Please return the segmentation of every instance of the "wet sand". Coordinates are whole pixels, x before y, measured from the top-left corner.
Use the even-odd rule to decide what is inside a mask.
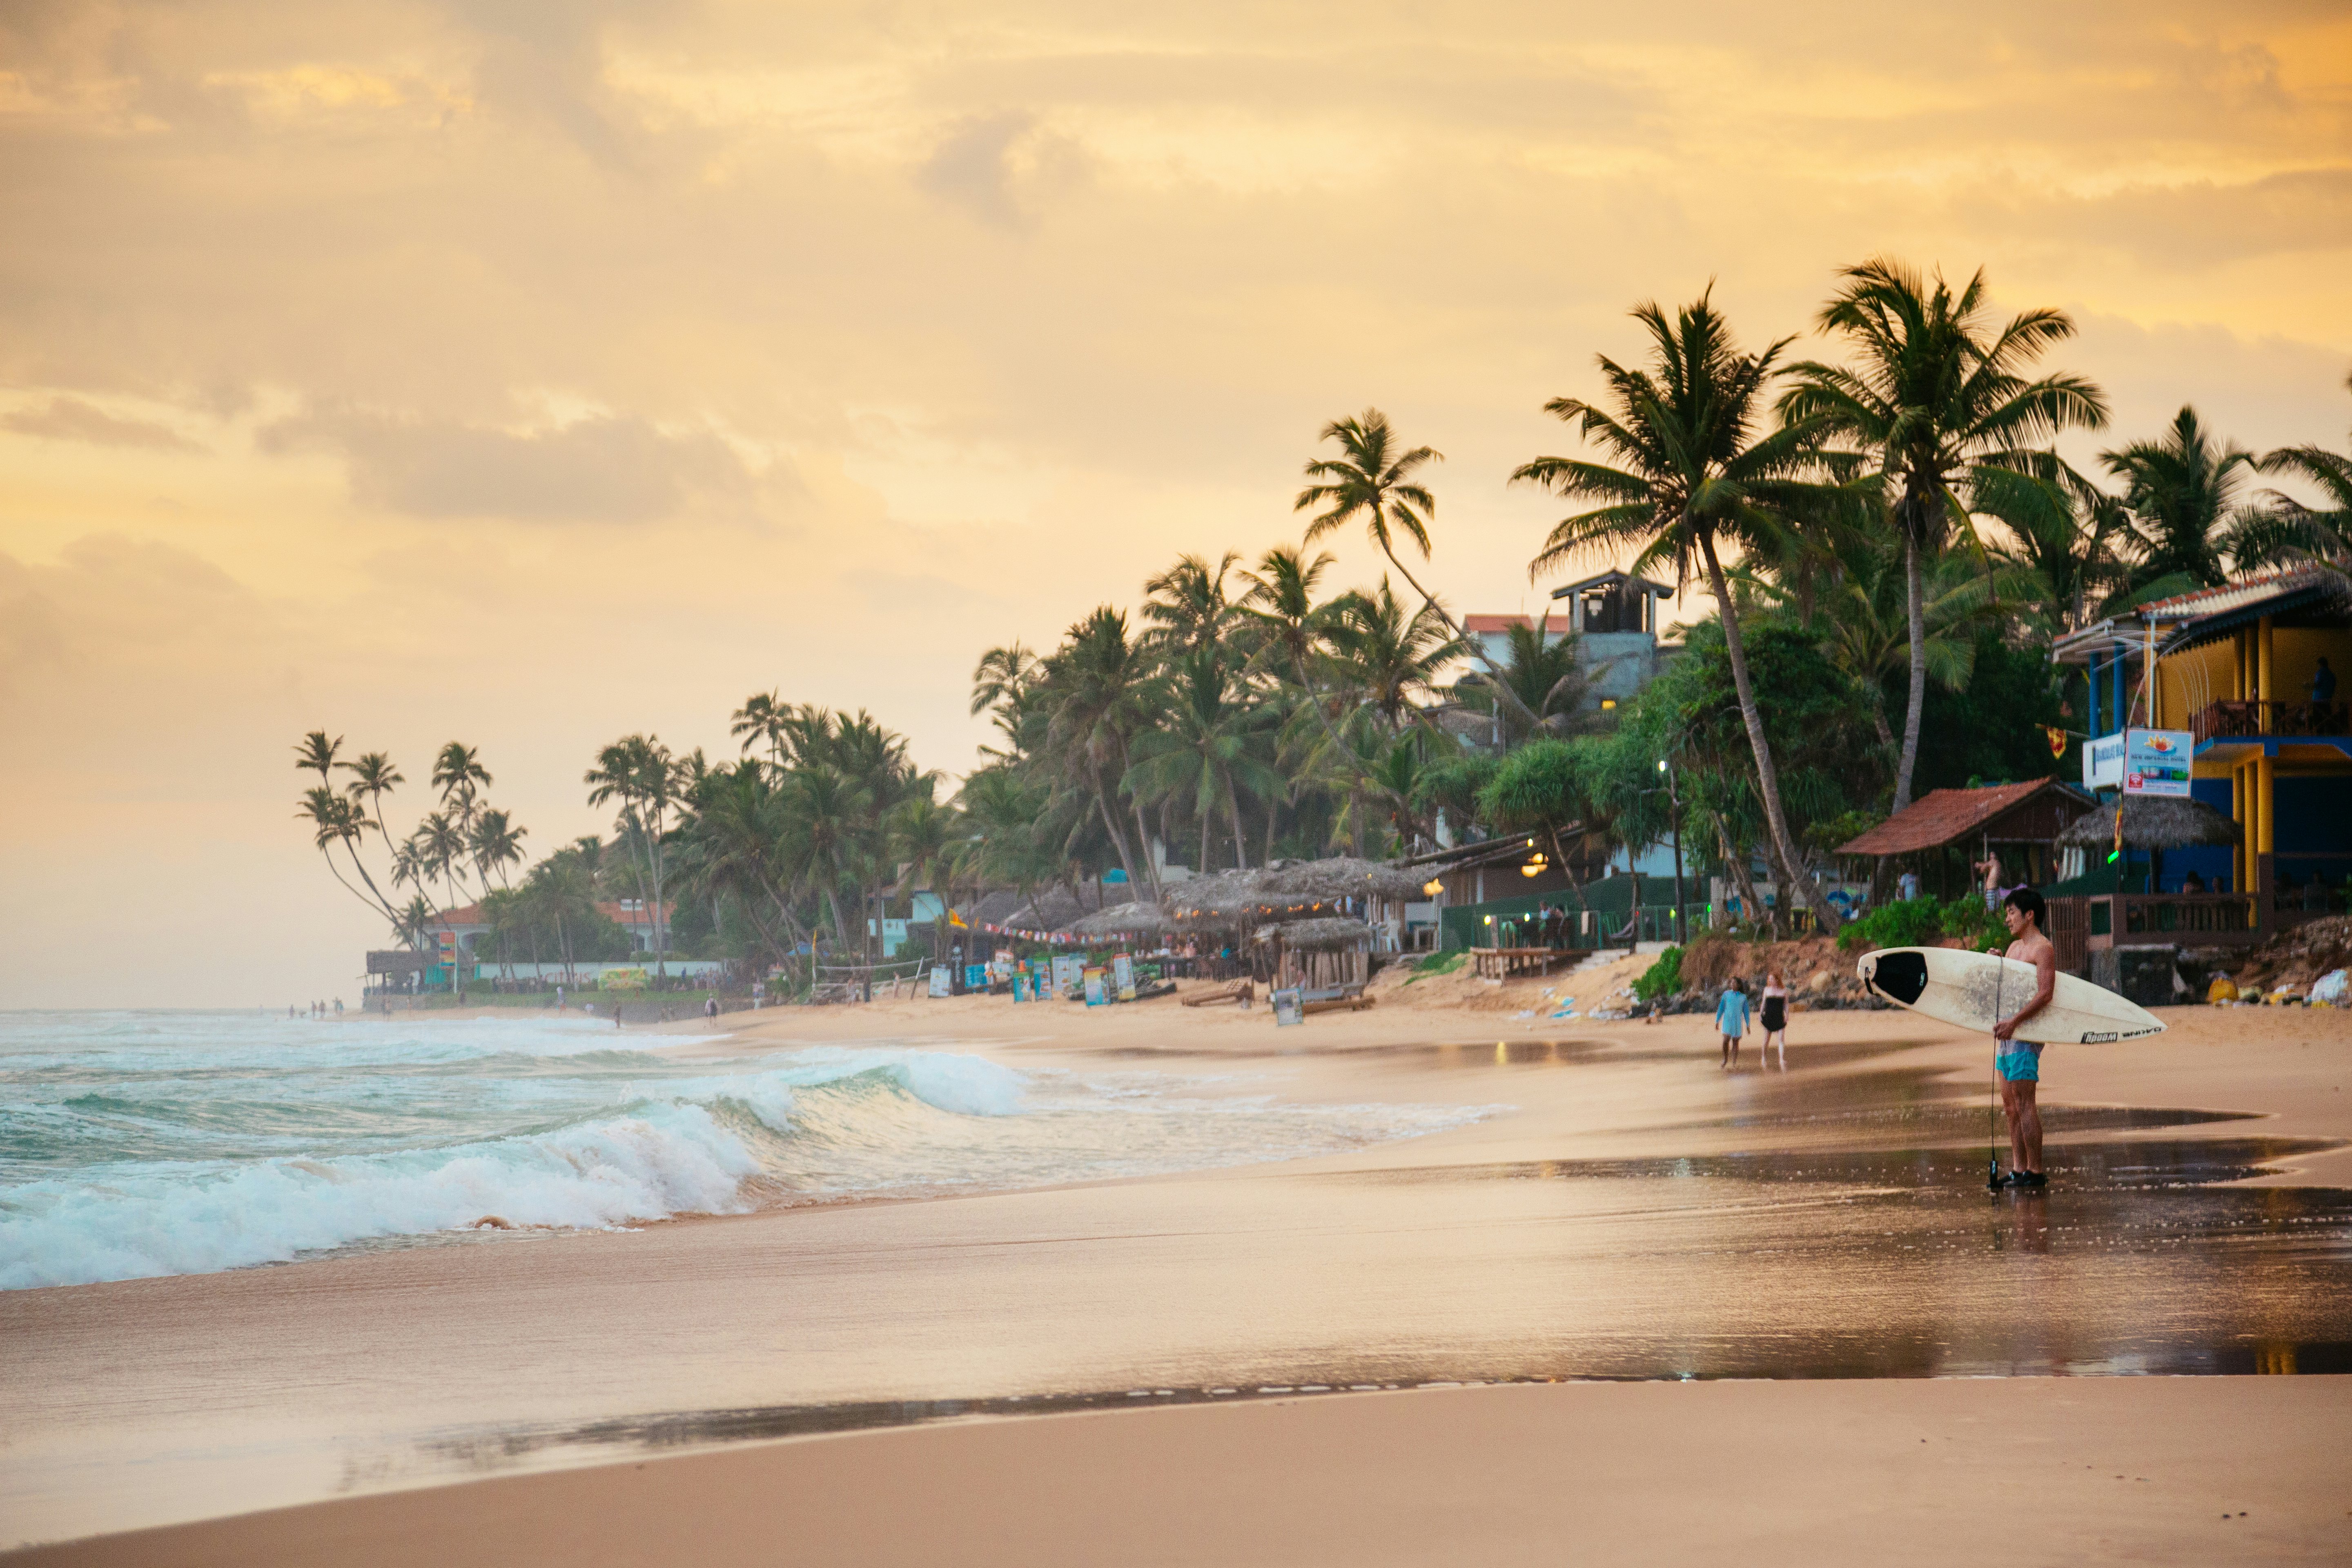
[[[509,1542],[499,1561],[636,1561],[622,1544],[699,1487],[793,1497],[791,1538],[840,1543],[803,1561],[916,1561],[941,1517],[885,1503],[892,1485],[1021,1494],[1066,1471],[1055,1443],[1129,1458],[1111,1492],[1135,1521],[1280,1510],[1282,1492],[1241,1457],[1311,1420],[1328,1456],[1300,1474],[1316,1512],[1384,1517],[1417,1444],[1455,1456],[1423,1509],[1453,1546],[1352,1561],[1507,1561],[1557,1521],[1518,1493],[1542,1475],[1633,1529],[1634,1495],[1583,1480],[1648,1453],[1646,1507],[1676,1524],[1638,1556],[1675,1562],[1802,1524],[1835,1534],[1838,1470],[1816,1447],[1890,1420],[1971,1450],[2004,1424],[2141,1444],[2179,1419],[2188,1475],[2301,1478],[2270,1503],[2318,1530],[2310,1483],[2352,1420],[2344,1378],[2057,1381],[2062,1373],[2342,1371],[2352,1337],[2352,1215],[2345,1201],[2352,1015],[2179,1009],[2158,1041],[2051,1053],[2054,1194],[1993,1200],[1981,1192],[1984,1043],[1896,1013],[1800,1014],[1790,1074],[1717,1071],[1706,1020],[1538,1026],[1491,1008],[1386,1004],[1279,1032],[1257,1014],[955,1000],[728,1017],[731,1037],[703,1046],[698,1022],[669,1028],[682,1051],[882,1037],[950,1040],[1017,1065],[1145,1068],[1199,1076],[1202,1091],[1515,1106],[1469,1128],[1325,1160],[1056,1190],[804,1208],[611,1235],[499,1237],[251,1271],[0,1295],[0,1400],[12,1413],[0,1497],[12,1540],[51,1540],[338,1497],[324,1506],[161,1533],[75,1561],[206,1561],[200,1550],[356,1563],[374,1531],[442,1519],[466,1541]],[[1528,1401],[1535,1439],[1458,1393],[1372,1399],[1271,1391],[1551,1378],[1677,1380],[1481,1392]],[[1268,1524],[1255,1555],[1204,1521],[1091,1560],[1317,1561]],[[1087,1561],[1076,1524],[1013,1519],[955,1554],[968,1561]],[[1947,1500],[1931,1486],[1881,1507],[1888,1540],[1945,1538]],[[662,1490],[626,1479],[653,1454],[897,1422],[949,1424],[725,1448],[661,1463]],[[2210,1561],[2212,1540],[2128,1530],[2158,1559]],[[502,1536],[477,1520],[601,1520],[590,1551],[569,1526]],[[711,1561],[761,1561],[779,1544],[717,1531]],[[1026,1408],[1097,1413],[971,1423]],[[1999,1466],[1950,1475],[1993,1485]]]

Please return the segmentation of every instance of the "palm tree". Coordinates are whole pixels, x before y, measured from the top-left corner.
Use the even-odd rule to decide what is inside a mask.
[[[1117,783],[1131,766],[1129,738],[1149,726],[1162,700],[1141,649],[1129,638],[1125,614],[1105,605],[1069,629],[1064,645],[1048,658],[1042,689],[1048,709],[1047,735],[1050,750],[1087,784],[1131,889],[1144,886],[1137,875],[1137,857],[1113,803]],[[1149,841],[1139,805],[1133,825],[1143,839],[1145,867],[1150,869]]]
[[[2134,584],[2141,592],[2167,593],[2218,585],[2224,580],[2239,491],[2256,465],[2253,455],[2230,442],[2216,443],[2190,405],[2182,406],[2162,439],[2132,443],[2100,454],[2103,466],[2124,485],[2123,503],[2132,515],[2145,553]]]
[[[776,692],[751,695],[731,716],[730,734],[741,742],[741,750],[748,752],[754,744],[764,743],[769,747],[772,765],[780,769],[784,765],[784,742],[787,725],[794,711],[793,705],[783,702]]]
[[[1298,492],[1293,511],[1322,509],[1310,521],[1301,544],[1311,544],[1324,534],[1361,518],[1370,536],[1395,569],[1462,643],[1464,648],[1494,671],[1480,645],[1465,637],[1462,627],[1415,578],[1394,552],[1393,535],[1402,532],[1414,542],[1426,561],[1432,549],[1428,528],[1434,516],[1434,496],[1412,477],[1426,464],[1444,458],[1427,446],[1403,450],[1385,414],[1368,407],[1361,416],[1330,422],[1320,433],[1318,442],[1338,440],[1343,455],[1338,459],[1310,459],[1303,472],[1314,483]],[[1538,721],[1533,714],[1521,711],[1517,695],[1498,689],[1499,700],[1530,728]]]
[[[2313,445],[2279,448],[2265,455],[2256,466],[2264,474],[2294,476],[2318,489],[2323,500],[2316,508],[2271,489],[2262,493],[2265,508],[2259,517],[2249,521],[2239,541],[2238,565],[2275,564],[2307,560],[2318,561],[2342,570],[2352,569],[2352,458]]]
[[[1820,328],[1846,337],[1857,357],[1852,368],[1809,361],[1790,367],[1796,383],[1780,400],[1782,416],[1796,425],[1845,437],[1875,462],[1878,485],[1889,492],[1889,516],[1904,544],[1912,653],[1905,731],[1892,805],[1897,813],[1909,805],[1926,690],[1925,562],[1958,533],[1978,543],[1971,516],[1974,487],[1990,469],[2027,469],[2031,447],[2071,426],[2100,427],[2108,416],[2103,393],[2085,379],[2060,374],[2028,382],[2020,373],[2049,347],[2072,336],[2075,327],[2063,311],[2044,309],[2019,313],[1996,333],[1987,330],[1987,283],[1981,268],[1956,294],[1937,273],[1931,288],[1915,269],[1877,258],[1842,273],[1847,282],[1820,313]]]
[[[1327,637],[1338,612],[1334,604],[1319,604],[1315,596],[1321,579],[1336,557],[1320,552],[1310,560],[1299,547],[1277,546],[1265,552],[1255,569],[1242,574],[1250,585],[1240,605],[1255,634],[1258,660],[1277,676],[1286,674],[1297,681],[1307,707],[1313,710],[1334,754],[1351,754],[1335,729],[1326,699],[1311,672],[1326,661]]]
[[[338,880],[352,893],[397,924],[399,912],[376,887],[354,847],[367,827],[367,820],[353,803],[325,785],[315,785],[305,791],[296,817],[312,824],[315,844]],[[341,844],[367,888],[365,894],[348,880],[335,865],[332,848]]]
[[[353,775],[345,790],[355,802],[364,796],[372,809],[373,823],[390,851],[392,844],[382,805],[383,797],[405,781],[386,752],[375,752],[362,754],[356,762],[337,764]]]
[[[338,764],[338,754],[342,744],[342,737],[329,738],[323,731],[310,731],[296,748],[298,771],[310,771],[318,773],[322,783],[331,788],[331,772]]]
[[[925,888],[934,892],[940,906],[932,917],[933,931],[932,954],[935,961],[943,962],[947,890],[957,852],[967,838],[961,813],[924,794],[908,797],[892,809],[887,821],[891,858],[903,868],[901,883],[909,892]]]
[[[688,767],[653,735],[630,735],[600,750],[594,766],[583,776],[589,787],[588,804],[600,805],[617,799],[622,806],[617,826],[631,846],[633,860],[641,866],[640,893],[651,892],[646,905],[657,978],[666,978],[667,926],[666,896],[666,843],[670,814],[678,805]]]
[[[1155,625],[1144,640],[1181,656],[1215,646],[1233,623],[1236,609],[1226,591],[1225,580],[1241,558],[1238,552],[1227,551],[1213,568],[1201,555],[1182,554],[1174,565],[1147,581],[1143,616]]]
[[[1200,869],[1209,870],[1213,825],[1221,809],[1232,825],[1235,868],[1247,869],[1246,843],[1238,796],[1243,790],[1263,799],[1280,794],[1286,782],[1266,759],[1269,713],[1235,692],[1233,677],[1213,644],[1183,656],[1173,673],[1173,703],[1160,716],[1160,726],[1141,735],[1134,744],[1135,761],[1121,778],[1121,790],[1142,799],[1177,799],[1188,795],[1200,826]]]
[[[1507,628],[1506,657],[1495,678],[1517,696],[1524,709],[1538,716],[1538,731],[1562,735],[1576,731],[1584,720],[1591,673],[1579,655],[1577,633],[1570,632],[1555,637],[1549,633],[1549,611],[1536,625],[1516,624]],[[1492,681],[1465,682],[1457,691],[1465,707],[1489,710],[1501,708],[1492,696]],[[1515,721],[1508,726],[1507,739],[1514,744],[1530,732]]]
[[[450,895],[443,912],[442,924],[451,940],[451,984],[453,994],[462,992],[462,968],[457,948],[453,915],[458,904],[467,848],[467,833],[450,812],[431,812],[413,833],[408,842],[414,868],[419,881],[440,880]]]
[[[1412,700],[1433,691],[1439,673],[1463,653],[1463,642],[1432,603],[1407,613],[1384,575],[1376,590],[1349,594],[1337,602],[1327,637],[1333,651],[1332,672],[1339,683],[1378,718],[1390,735],[1398,734],[1419,711]]]
[[[1988,470],[1978,478],[1972,500],[1979,510],[2001,521],[2019,542],[2012,557],[2039,574],[2051,621],[2067,631],[2085,626],[2114,594],[2128,586],[2134,573],[2123,552],[2138,540],[2122,499],[2099,489],[2053,453],[2039,454],[2031,474]]]
[[[1653,369],[1628,369],[1602,355],[1597,363],[1610,388],[1611,409],[1571,397],[1554,398],[1545,406],[1624,466],[1552,457],[1538,458],[1515,471],[1512,481],[1540,484],[1567,498],[1602,503],[1556,523],[1530,567],[1531,576],[1570,557],[1640,546],[1634,571],[1670,558],[1683,580],[1697,556],[1719,608],[1730,665],[1774,847],[1788,885],[1800,889],[1823,931],[1835,930],[1839,918],[1807,876],[1787,824],[1779,779],[1751,683],[1736,605],[1718,552],[1718,539],[1763,552],[1780,531],[1773,508],[1803,500],[1811,491],[1799,479],[1821,425],[1803,417],[1759,437],[1755,433],[1761,398],[1787,338],[1753,355],[1739,353],[1723,319],[1706,295],[1669,319],[1654,302],[1633,311],[1653,339]]]

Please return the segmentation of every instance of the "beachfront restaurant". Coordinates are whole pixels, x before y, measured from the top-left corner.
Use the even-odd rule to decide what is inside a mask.
[[[2125,786],[2126,731],[2134,727],[2189,733],[2191,797],[2235,825],[2227,843],[2127,845],[2112,865],[2095,853],[2071,879],[2047,890],[2085,901],[2084,927],[2091,950],[2117,945],[2253,946],[2283,927],[2345,909],[2352,875],[2352,709],[2336,682],[2352,658],[2352,607],[2336,574],[2310,566],[2274,571],[2152,604],[2063,637],[2053,648],[2053,662],[2084,669],[2090,700],[2082,782],[2111,804]]]

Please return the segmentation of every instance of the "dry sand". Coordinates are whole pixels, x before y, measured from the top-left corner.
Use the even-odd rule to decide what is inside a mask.
[[[1998,1205],[1959,1251],[1855,1267],[1809,1256],[1782,1204],[1652,1211],[1571,1182],[1488,1180],[1563,1161],[1685,1161],[1820,1145],[1801,1111],[1876,1073],[1981,1079],[1987,1043],[1899,1013],[1800,1013],[1790,1076],[1717,1072],[1709,1020],[1551,1024],[1537,1007],[1549,982],[1426,981],[1285,1031],[1258,1011],[922,1000],[728,1017],[717,1041],[698,1021],[663,1029],[681,1052],[879,1038],[948,1043],[1018,1065],[1149,1068],[1306,1100],[1514,1106],[1455,1131],[1316,1161],[1045,1191],[806,1208],[621,1233],[492,1240],[263,1269],[0,1295],[0,1406],[11,1411],[0,1477],[10,1539],[52,1540],[168,1524],[27,1556],[56,1562],[1267,1562],[1719,1561],[1727,1551],[1766,1561],[2352,1560],[2352,1394],[2339,1377],[1587,1383],[983,1421],[761,1444],[651,1460],[649,1447],[714,1436],[689,1421],[615,1436],[598,1424],[646,1415],[1293,1382],[1318,1367],[1375,1383],[1540,1377],[1572,1352],[1795,1334],[1875,1371],[1950,1371],[2028,1310],[2053,1325],[2051,1344],[2004,1370],[2054,1371],[2137,1314],[2195,1322],[2229,1279],[2149,1300],[2136,1275],[2036,1258],[2034,1223]],[[2051,1053],[2045,1098],[2071,1105],[2207,1107],[2261,1118],[2179,1130],[2179,1136],[2352,1143],[2352,1014],[2189,1008],[2155,1041]],[[2352,1184],[2342,1147],[2294,1152],[2264,1184]],[[2291,1346],[2297,1308],[2251,1285],[2230,1310]],[[595,1468],[497,1475],[625,1455]]]

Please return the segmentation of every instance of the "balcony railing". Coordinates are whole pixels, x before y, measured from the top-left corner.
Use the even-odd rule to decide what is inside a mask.
[[[2195,742],[2218,739],[2303,736],[2352,736],[2352,704],[2338,702],[2295,702],[2226,700],[2213,702],[2191,717],[2190,729]]]

